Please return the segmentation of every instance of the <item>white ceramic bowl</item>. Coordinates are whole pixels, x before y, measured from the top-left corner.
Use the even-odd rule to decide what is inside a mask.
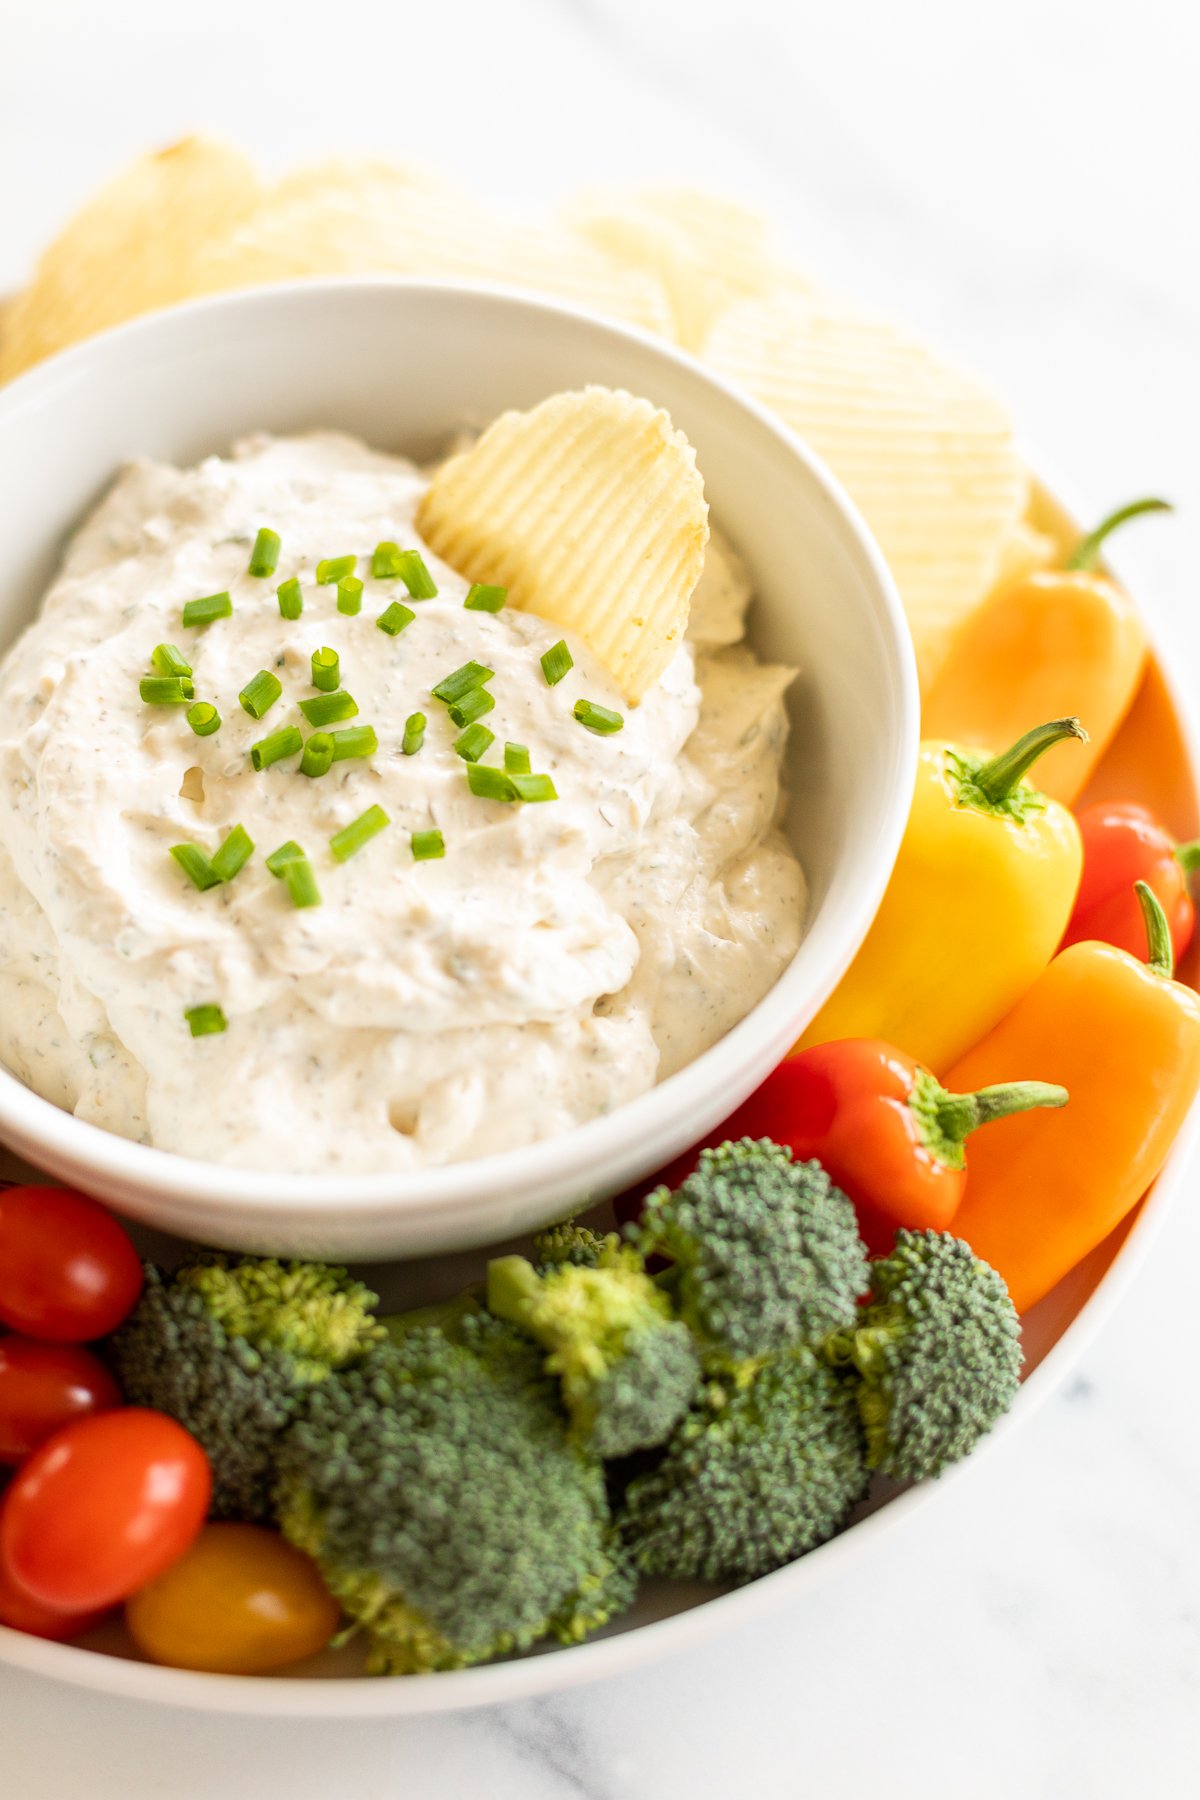
[[[695,445],[714,515],[748,558],[758,591],[750,635],[763,655],[799,665],[787,777],[792,798],[789,831],[811,883],[809,930],[796,957],[762,1002],[717,1045],[645,1096],[560,1138],[460,1165],[372,1177],[279,1176],[209,1165],[130,1143],[66,1115],[0,1071],[0,1137],[38,1166],[107,1200],[125,1215],[210,1244],[283,1253],[384,1258],[494,1241],[615,1191],[652,1171],[720,1120],[765,1077],[843,973],[873,916],[899,844],[914,777],[919,711],[911,646],[894,586],[862,520],[832,476],[784,426],[684,356],[647,336],[505,291],[393,280],[305,284],[208,301],[130,324],[54,359],[0,392],[0,486],[5,508],[5,580],[0,591],[0,648],[31,618],[67,532],[132,454],[191,462],[257,427],[283,432],[328,424],[424,459],[438,452],[456,429],[586,382],[626,387],[666,407]]]

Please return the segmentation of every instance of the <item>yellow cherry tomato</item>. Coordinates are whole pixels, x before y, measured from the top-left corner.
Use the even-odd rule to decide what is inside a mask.
[[[261,1674],[295,1663],[319,1651],[337,1630],[341,1614],[311,1560],[271,1530],[245,1523],[209,1523],[190,1547],[165,1573],[132,1596],[125,1607],[128,1628],[139,1648],[153,1660],[174,1667],[220,1673]]]

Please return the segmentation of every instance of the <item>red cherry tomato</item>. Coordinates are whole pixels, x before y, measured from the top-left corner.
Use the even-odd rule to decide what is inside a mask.
[[[44,1443],[17,1473],[6,1494],[0,1516],[0,1561],[14,1584],[47,1607],[83,1611],[114,1605],[162,1573],[186,1550],[202,1526],[212,1490],[208,1460],[197,1441],[167,1415],[141,1408],[123,1408],[69,1424]]]
[[[140,1294],[143,1278],[140,1260],[122,1226],[98,1203],[72,1191],[40,1186],[16,1186],[0,1193],[0,1320],[16,1331],[59,1342],[82,1342],[106,1336],[128,1315]]]
[[[27,1634],[58,1641],[77,1638],[97,1625],[107,1614],[107,1609],[83,1613],[66,1613],[49,1608],[34,1600],[16,1587],[0,1563],[0,1624]]]
[[[121,1405],[122,1395],[114,1376],[94,1354],[78,1345],[45,1343],[14,1334],[0,1337],[0,1463],[19,1464],[58,1429],[74,1420]]]

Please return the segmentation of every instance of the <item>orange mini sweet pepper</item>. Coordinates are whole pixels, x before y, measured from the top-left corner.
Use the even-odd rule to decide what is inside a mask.
[[[1019,1311],[1028,1309],[1113,1231],[1155,1179],[1200,1087],[1200,995],[1174,979],[1169,925],[1154,892],[1143,881],[1137,884],[1151,947],[1148,965],[1106,942],[1082,942],[1063,950],[1005,1019],[944,1077],[948,1088],[970,1091],[1029,1068],[1070,1090],[1070,1104],[1060,1112],[1025,1112],[974,1141],[964,1197],[950,1228],[1001,1274]]]
[[[1080,541],[1062,568],[1038,571],[999,588],[972,613],[957,634],[923,706],[922,729],[927,736],[971,743],[1012,742],[1025,719],[1077,713],[1087,721],[1090,742],[1082,754],[1076,746],[1052,748],[1038,768],[1038,786],[1067,805],[1078,796],[1130,707],[1143,673],[1147,646],[1143,626],[1127,594],[1094,567],[1106,538],[1123,522],[1142,513],[1168,509],[1165,501],[1147,498],[1120,508]]]

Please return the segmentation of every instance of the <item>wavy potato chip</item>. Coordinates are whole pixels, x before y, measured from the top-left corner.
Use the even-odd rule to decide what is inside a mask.
[[[263,190],[251,164],[240,152],[217,142],[193,136],[137,161],[86,202],[41,257],[30,287],[13,302],[5,317],[0,346],[0,379],[7,379],[54,352],[141,313],[181,301],[196,293],[195,262],[207,244],[223,238],[257,203]]]
[[[894,327],[814,290],[741,303],[719,320],[704,348],[704,359],[778,412],[828,463],[860,507],[892,570],[909,618],[923,689],[933,680],[957,625],[994,585],[1010,541],[1025,512],[1030,482],[1015,445],[1009,414],[985,387]]]
[[[700,576],[708,533],[707,507],[693,449],[662,409],[622,391],[595,388],[553,396],[527,412],[508,412],[493,422],[471,448],[444,463],[420,503],[417,527],[435,553],[469,579],[507,586],[510,602],[577,633],[606,665],[628,700],[636,704],[665,670],[687,629],[690,596]]]
[[[328,163],[287,177],[222,243],[213,245],[196,271],[197,288],[208,293],[290,279],[344,273],[392,273],[504,282],[552,294],[667,335],[670,313],[659,285],[642,271],[624,267],[589,244],[560,230],[499,219],[457,186],[423,170],[367,159]]]
[[[670,306],[674,338],[687,349],[699,350],[719,316],[738,300],[763,295],[775,287],[800,283],[775,246],[773,226],[761,215],[731,200],[686,188],[653,188],[641,190],[605,190],[584,194],[568,204],[561,216],[564,224],[621,263],[641,269],[661,282]]]
[[[372,156],[336,156],[319,163],[302,165],[277,181],[264,198],[273,207],[325,192],[364,189],[376,183],[441,194],[462,200],[464,192],[451,178],[424,164]]]

